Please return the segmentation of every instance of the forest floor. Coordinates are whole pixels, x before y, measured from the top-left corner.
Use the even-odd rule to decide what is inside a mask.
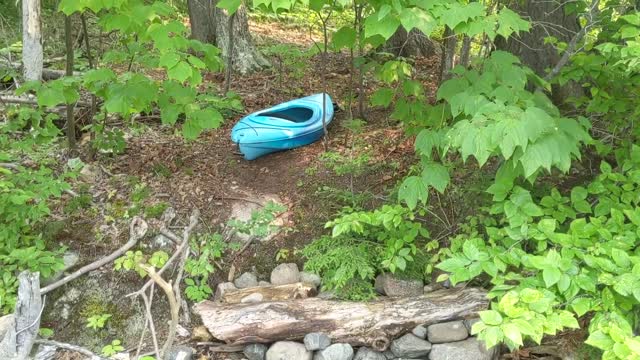
[[[120,155],[98,154],[95,160],[89,162],[87,141],[81,140],[81,157],[90,169],[73,187],[85,200],[68,198],[59,204],[53,216],[57,220],[48,226],[47,238],[79,254],[81,266],[108,255],[128,240],[128,219],[136,215],[146,215],[152,232],[158,230],[158,213],[151,214],[152,209],[174,208],[178,214],[176,227],[185,224],[192,210],[199,209],[202,228],[212,232],[221,232],[235,208],[259,209],[269,198],[287,206],[282,229],[268,242],[255,241],[239,256],[219,260],[220,267],[210,280],[211,287],[227,280],[229,270],[234,267],[236,276],[246,271],[254,271],[261,280],[269,280],[270,271],[280,262],[295,262],[302,268],[304,261],[298,251],[325,232],[324,224],[360,193],[369,194],[356,200],[368,208],[380,202],[403,176],[414,161],[413,141],[405,136],[400,126],[390,119],[388,110],[369,108],[366,113],[366,123],[355,135],[343,125],[353,116],[349,110],[350,83],[355,83],[350,74],[350,59],[348,53],[329,53],[325,56],[301,56],[295,67],[281,64],[277,56],[270,57],[273,67],[247,75],[234,75],[231,90],[240,94],[245,110],[226,119],[221,128],[204,133],[196,141],[186,142],[174,128],[161,126],[156,118],[140,119],[126,136],[126,151]],[[301,148],[269,155],[253,161],[244,160],[230,139],[230,128],[244,115],[294,98],[322,92],[322,71],[326,74],[327,91],[340,107],[328,129],[327,139]],[[138,289],[144,281],[136,275],[107,269],[100,272],[102,277],[87,285],[79,282],[76,288],[86,291],[85,286],[109,288],[109,296],[98,293],[91,296],[92,300],[73,305],[70,312],[82,314],[62,321],[58,316],[59,303],[67,300],[69,289],[59,291],[48,301],[54,305],[43,318],[43,326],[53,329],[56,340],[71,342],[98,350],[99,344],[114,336],[124,337],[115,326],[88,338],[83,330],[87,314],[104,309],[120,313],[119,319],[129,316],[121,297]],[[302,50],[307,49],[320,39],[311,39],[307,30],[285,27],[281,23],[252,22],[251,31],[260,47],[266,49],[272,44],[286,42]],[[366,153],[367,165],[364,172],[354,175],[337,175],[328,162],[320,158],[325,151],[356,156]],[[420,59],[416,64],[418,76],[433,93],[436,86],[439,58]],[[160,325],[168,314],[165,302],[159,298],[154,304],[154,315]],[[206,77],[206,82],[222,85],[223,76],[217,74]],[[366,91],[370,94],[375,87],[375,79],[367,78]],[[137,338],[123,338],[126,348],[135,347]],[[121,322],[123,327],[130,327],[130,322]],[[351,108],[355,110],[357,103],[355,99]]]
[[[268,242],[255,241],[239,256],[219,260],[220,267],[210,280],[211,287],[227,280],[231,267],[237,276],[246,271],[254,271],[260,280],[269,280],[269,273],[280,262],[296,262],[301,268],[304,262],[299,252],[304,246],[328,231],[323,226],[344,206],[351,206],[355,200],[366,208],[371,208],[382,201],[415,161],[412,138],[406,137],[401,127],[389,117],[389,110],[370,107],[366,113],[366,122],[356,135],[347,128],[348,120],[356,117],[357,99],[349,106],[349,97],[356,92],[348,85],[356,82],[351,73],[349,53],[330,53],[325,56],[299,56],[299,65],[284,64],[285,57],[270,56],[273,67],[248,75],[234,75],[231,90],[239,94],[245,107],[244,111],[227,118],[221,128],[204,133],[196,141],[186,142],[174,127],[164,127],[153,117],[140,119],[127,135],[126,151],[121,155],[99,154],[94,161],[87,161],[88,148],[83,144],[81,157],[93,170],[83,176],[73,188],[82,195],[90,196],[88,203],[69,198],[60,203],[53,216],[59,220],[50,226],[48,238],[80,254],[80,264],[87,264],[110,253],[127,241],[128,217],[146,214],[153,233],[158,230],[158,214],[151,210],[171,206],[178,213],[176,225],[184,226],[192,210],[197,209],[201,212],[201,229],[212,232],[221,232],[235,208],[259,209],[267,199],[274,199],[287,207],[283,220],[283,228]],[[339,109],[328,129],[327,139],[301,148],[269,155],[253,161],[244,160],[230,140],[230,129],[243,115],[295,98],[323,91],[321,71],[326,74],[327,91],[338,104]],[[83,315],[97,307],[120,313],[123,319],[131,311],[123,308],[132,301],[123,301],[122,296],[138,289],[144,283],[137,275],[106,270],[100,272],[106,279],[96,280],[94,286],[109,287],[109,297],[96,294],[94,303],[85,301],[71,310]],[[63,288],[48,301],[55,306],[43,320],[43,326],[54,329],[55,339],[90,347],[95,350],[108,339],[123,336],[116,327],[97,334],[83,334],[86,320],[82,316],[63,321],[58,316],[55,304],[69,294]],[[433,238],[444,239],[455,231],[458,224],[474,205],[474,200],[467,197],[471,189],[462,194],[454,189],[433,210],[437,219],[429,227]],[[303,50],[321,41],[317,38],[310,38],[309,31],[273,22],[252,22],[251,29],[255,41],[266,51],[272,44],[286,42]],[[321,158],[326,151],[353,156],[367,154],[367,163],[364,172],[353,175],[338,175],[330,162]],[[438,77],[440,59],[435,57],[415,61],[416,74],[433,99]],[[168,315],[166,303],[159,299],[154,304],[154,314],[161,335]],[[466,178],[465,183],[481,184],[485,180],[482,172],[462,171],[457,174]],[[123,338],[126,349],[135,348],[137,339],[133,330],[131,336]],[[207,76],[206,81],[222,87],[223,77],[218,74]],[[376,87],[375,79],[368,75],[365,82],[366,92],[370,94]],[[522,359],[537,358],[522,351],[512,357]],[[203,347],[201,354],[206,358],[216,358]],[[106,298],[114,299],[111,304],[97,304]],[[226,354],[219,359],[234,359],[233,355]],[[130,322],[123,322],[123,327],[131,327]],[[69,353],[63,359],[74,359]]]

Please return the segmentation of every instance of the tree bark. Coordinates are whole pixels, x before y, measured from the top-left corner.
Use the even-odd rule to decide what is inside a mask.
[[[229,24],[230,18],[225,10],[215,7],[216,1],[212,0],[188,0],[189,15],[192,29],[192,38],[196,39],[203,42],[214,44],[221,49],[224,58],[229,52]],[[260,69],[269,65],[268,61],[258,51],[254,45],[249,31],[247,11],[242,5],[234,15],[235,18],[232,25],[234,42],[231,53],[233,59],[234,69],[243,74]]]
[[[465,35],[463,39],[462,45],[459,58],[459,65],[464,66],[462,67],[468,68],[470,61],[470,57],[471,43],[472,39],[468,36]]]
[[[65,31],[66,53],[66,67],[65,76],[73,76],[74,58],[74,54],[72,34],[72,25],[70,16],[65,16]],[[76,146],[76,138],[74,108],[74,104],[67,104],[67,120],[66,118],[67,130],[66,128],[69,149],[74,151]]]
[[[393,339],[420,324],[432,324],[451,320],[475,317],[477,311],[486,309],[489,303],[484,291],[472,288],[436,291],[425,295],[398,299],[388,299],[372,302],[350,302],[316,299],[270,302],[241,305],[235,304],[222,304],[206,301],[197,304],[194,309],[202,318],[204,325],[215,338],[233,344],[268,343],[283,340],[300,340],[309,332],[325,332],[335,343],[348,343],[355,346],[370,346],[380,351],[386,350]]]
[[[41,7],[40,0],[22,0],[23,45],[22,52],[23,74],[26,81],[38,80],[42,80],[43,56],[42,36],[41,25]]]
[[[534,70],[536,74],[544,78],[548,70],[553,68],[560,61],[561,56],[552,44],[545,44],[544,38],[552,36],[562,42],[569,43],[581,29],[575,14],[565,14],[564,7],[555,2],[543,0],[528,0],[522,2],[518,1],[506,3],[509,7],[531,22],[532,26],[531,30],[520,34],[518,38],[511,38],[507,40],[499,37],[496,41],[496,49],[507,51],[519,57],[522,63]],[[581,95],[581,90],[579,86],[570,84],[562,87],[554,86],[552,93],[554,102],[558,104],[563,103],[567,97]]]
[[[408,33],[403,27],[399,27],[397,31],[388,39],[383,48],[384,50],[393,54],[396,56],[409,57],[429,57],[441,53],[438,45],[417,29],[413,29]]]
[[[457,38],[455,34],[452,29],[447,26],[444,32],[444,45],[442,51],[443,53],[441,59],[440,83],[444,82],[450,78],[451,70],[453,69],[455,57],[455,52],[457,44]]]

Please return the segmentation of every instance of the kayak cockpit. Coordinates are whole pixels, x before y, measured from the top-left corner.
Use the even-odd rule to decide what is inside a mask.
[[[277,118],[294,122],[299,123],[305,122],[310,120],[313,118],[314,112],[313,110],[305,107],[291,107],[286,109],[270,111],[258,114],[258,116]]]

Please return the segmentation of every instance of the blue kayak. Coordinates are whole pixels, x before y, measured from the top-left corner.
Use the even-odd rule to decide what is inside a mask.
[[[264,155],[275,152],[294,148],[310,144],[320,139],[323,135],[323,94],[316,94],[310,96],[283,103],[270,108],[253,113],[241,119],[232,129],[231,138],[238,146],[245,159],[252,160]],[[333,104],[329,95],[325,93],[325,121],[327,125],[331,122],[334,112]]]

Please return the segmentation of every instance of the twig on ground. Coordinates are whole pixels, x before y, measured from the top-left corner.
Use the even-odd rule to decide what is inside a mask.
[[[141,296],[145,305],[145,311],[146,317],[148,321],[149,326],[152,337],[152,341],[154,346],[156,357],[160,358],[160,355],[155,326],[152,315],[151,310],[151,300],[144,292],[139,296]],[[151,288],[151,293],[153,293],[153,285]]]
[[[166,353],[172,345],[175,338],[175,334],[178,324],[179,310],[180,308],[176,299],[176,295],[173,290],[172,286],[168,283],[159,275],[155,271],[153,267],[144,264],[140,264],[141,268],[146,271],[149,276],[165,293],[168,299],[170,308],[171,317],[171,321],[167,338],[158,357],[163,358]]]
[[[59,342],[51,340],[40,339],[36,339],[34,343],[36,344],[52,346],[63,349],[72,351],[77,352],[86,356],[93,360],[107,360],[107,359],[96,354],[85,348],[75,345],[64,343]]]
[[[146,234],[148,227],[147,223],[141,217],[134,217],[130,225],[130,236],[128,242],[110,255],[83,267],[79,269],[75,272],[39,290],[43,295],[69,282],[90,271],[95,270],[113,261],[122,255],[131,248]]]

